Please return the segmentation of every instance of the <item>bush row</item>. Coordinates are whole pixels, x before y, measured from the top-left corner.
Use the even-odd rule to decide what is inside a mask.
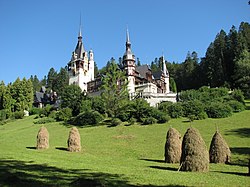
[[[179,102],[175,103],[167,102],[159,103],[158,109],[168,114],[172,118],[184,117],[188,117],[191,121],[196,120],[204,119],[208,117],[213,118],[223,118],[232,115],[232,112],[240,112],[245,110],[244,99],[243,93],[239,90],[230,91],[226,88],[214,88],[202,87],[197,90],[190,90],[184,91],[180,93]]]

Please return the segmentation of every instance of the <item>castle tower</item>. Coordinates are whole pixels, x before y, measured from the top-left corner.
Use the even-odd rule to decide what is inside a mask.
[[[71,60],[68,64],[69,81],[69,85],[73,84],[78,85],[81,89],[83,91],[87,92],[87,83],[92,80],[94,79],[94,55],[92,49],[89,53],[89,57],[87,51],[85,51],[84,46],[82,41],[82,37],[81,26],[80,27],[78,37],[78,41],[75,49],[72,54]]]
[[[169,81],[169,73],[166,67],[166,63],[164,58],[164,54],[162,57],[162,71],[164,75],[165,90],[165,93],[169,93],[170,92]]]
[[[92,48],[89,52],[89,73],[90,81],[94,80],[94,54]]]
[[[128,77],[128,91],[130,96],[132,96],[134,94],[135,90],[135,76],[134,78],[135,72],[135,55],[132,53],[130,40],[129,35],[128,29],[127,28],[126,37],[126,50],[123,56],[123,60],[122,62],[123,68],[126,72],[126,74]]]

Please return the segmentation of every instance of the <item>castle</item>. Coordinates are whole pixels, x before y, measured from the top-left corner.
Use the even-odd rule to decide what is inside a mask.
[[[140,98],[144,98],[152,106],[157,106],[157,104],[163,101],[167,101],[176,102],[176,93],[171,93],[169,86],[169,73],[166,67],[164,56],[161,57],[162,69],[159,71],[153,73],[148,65],[136,66],[135,56],[132,51],[130,39],[128,30],[127,29],[126,38],[126,49],[122,59],[122,63],[120,65],[120,69],[125,72],[127,77],[128,83],[128,91],[130,99]],[[92,96],[96,95],[100,95],[101,92],[98,88],[102,85],[102,79],[101,75],[94,77],[94,54],[92,50],[88,51],[90,52],[85,51],[82,39],[81,27],[78,36],[78,41],[75,49],[72,54],[71,60],[68,64],[69,82],[70,85],[73,84],[79,85],[83,92],[85,92]]]

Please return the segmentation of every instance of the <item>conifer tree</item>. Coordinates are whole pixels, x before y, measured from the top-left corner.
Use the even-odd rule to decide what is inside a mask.
[[[111,115],[113,117],[117,117],[119,109],[122,105],[122,104],[128,100],[127,81],[125,74],[125,72],[121,71],[113,58],[109,64],[109,68],[108,66],[106,74],[102,80],[102,90],[103,92],[101,96],[104,101],[106,110],[110,116]]]

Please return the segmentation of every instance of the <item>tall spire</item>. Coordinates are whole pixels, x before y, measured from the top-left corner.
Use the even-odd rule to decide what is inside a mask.
[[[128,25],[127,27],[126,34],[126,43],[130,43],[129,33],[128,29]]]
[[[165,61],[164,54],[162,54],[162,70],[164,74],[164,76],[167,76],[168,74],[168,70],[167,70]]]
[[[81,12],[80,14],[80,19],[79,28],[78,39],[81,39],[82,37],[82,30],[81,32],[82,26],[82,25],[81,21],[82,23],[81,18]]]

